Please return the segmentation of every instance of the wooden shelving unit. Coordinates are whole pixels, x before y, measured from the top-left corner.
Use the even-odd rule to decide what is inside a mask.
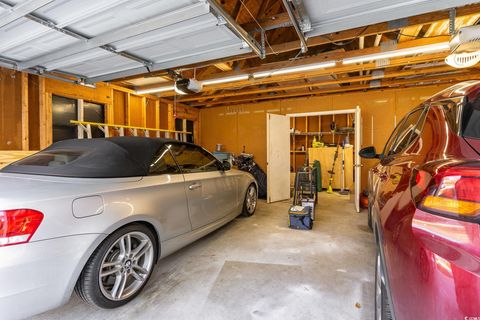
[[[351,114],[342,114],[338,115],[332,114],[333,115],[290,117],[290,128],[293,129],[290,136],[290,155],[291,171],[295,172],[297,168],[303,166],[305,163],[308,150],[312,145],[314,138],[327,144],[337,144],[339,139],[343,139],[346,134],[340,134],[336,132],[332,132],[330,128],[332,122],[335,122],[337,128],[344,127],[351,127],[353,119]],[[352,140],[354,135],[350,133],[351,138]]]

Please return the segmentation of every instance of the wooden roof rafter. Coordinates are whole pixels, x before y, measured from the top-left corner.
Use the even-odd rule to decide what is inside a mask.
[[[190,105],[196,107],[206,107],[228,105],[239,104],[251,102],[257,102],[267,100],[290,98],[312,96],[347,92],[358,91],[375,90],[383,88],[387,88],[409,86],[419,86],[449,83],[455,81],[461,81],[474,80],[478,79],[480,75],[480,70],[474,73],[470,72],[465,72],[459,71],[461,73],[436,76],[431,77],[429,76],[410,79],[390,80],[379,81],[373,85],[369,83],[365,84],[343,86],[338,88],[320,89],[304,92],[300,92],[272,95],[264,95],[254,96],[224,100],[219,100],[203,104],[199,103]]]

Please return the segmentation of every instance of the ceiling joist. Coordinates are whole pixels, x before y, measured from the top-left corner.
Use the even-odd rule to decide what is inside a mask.
[[[268,100],[312,96],[348,92],[395,87],[412,86],[417,86],[449,83],[453,81],[463,81],[479,79],[480,71],[474,73],[470,72],[465,72],[457,74],[431,77],[425,77],[408,79],[385,81],[380,81],[374,84],[365,84],[345,86],[337,88],[332,88],[315,90],[304,92],[298,92],[274,95],[266,95],[254,97],[229,99],[202,103],[193,104],[190,106],[199,107],[205,107],[238,104]]]

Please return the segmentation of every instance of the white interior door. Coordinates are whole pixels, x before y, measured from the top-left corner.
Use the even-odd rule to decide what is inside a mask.
[[[361,146],[362,128],[363,124],[362,123],[361,112],[360,107],[357,106],[355,110],[355,144],[354,148],[355,148],[355,179],[355,207],[357,212],[360,212],[360,204],[361,182],[361,159],[359,153]]]
[[[267,203],[289,199],[290,199],[290,130],[290,122],[289,117],[281,115],[271,114],[267,114]]]

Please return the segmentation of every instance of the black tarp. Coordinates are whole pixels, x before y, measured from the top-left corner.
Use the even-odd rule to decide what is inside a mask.
[[[15,173],[52,176],[87,178],[109,178],[143,176],[148,175],[150,165],[157,151],[166,143],[174,141],[167,139],[155,139],[143,137],[112,137],[114,138],[82,139],[75,139],[60,141],[33,155],[6,166],[0,172],[5,173]]]

